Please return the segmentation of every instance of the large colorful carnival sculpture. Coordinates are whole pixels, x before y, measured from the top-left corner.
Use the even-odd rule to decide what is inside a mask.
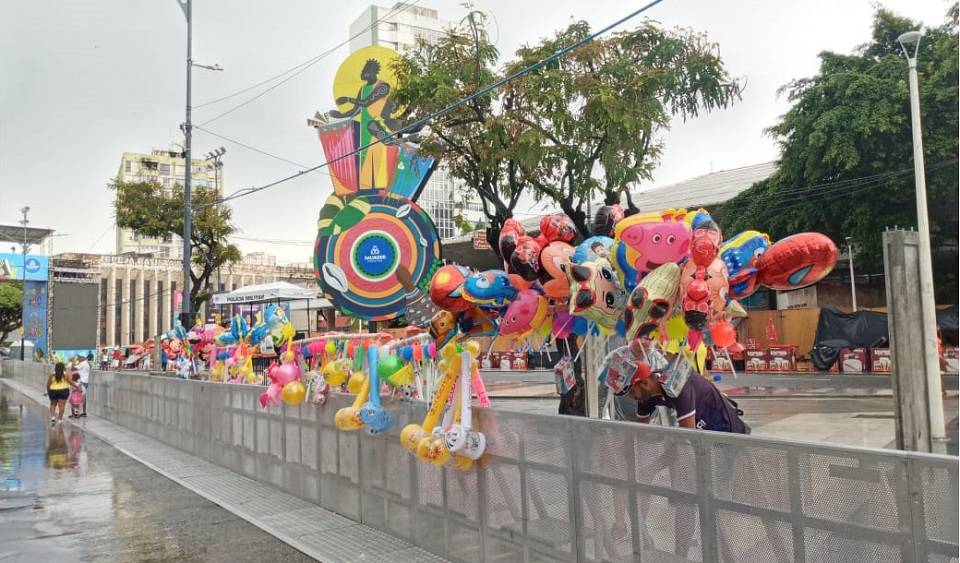
[[[421,299],[440,260],[440,245],[435,226],[427,213],[415,202],[435,167],[435,160],[418,154],[416,145],[397,133],[402,127],[393,116],[397,108],[389,97],[397,82],[392,69],[398,54],[390,49],[375,46],[358,50],[346,58],[337,71],[333,88],[337,109],[318,114],[307,122],[316,129],[326,158],[334,190],[320,211],[314,257],[315,270],[319,284],[343,314],[367,320],[388,320],[408,311],[415,300]],[[425,318],[413,320],[428,321],[432,310],[428,310]]]

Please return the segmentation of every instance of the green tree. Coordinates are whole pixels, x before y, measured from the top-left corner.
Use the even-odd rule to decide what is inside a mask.
[[[231,209],[223,205],[216,205],[217,193],[212,190],[197,190],[192,193],[192,228],[191,237],[192,259],[190,302],[192,311],[198,311],[200,307],[214,292],[211,286],[211,277],[219,267],[235,263],[241,259],[240,251],[236,246],[227,242],[227,237],[235,231],[231,223]],[[130,229],[142,236],[150,237],[181,236],[183,231],[183,214],[184,204],[182,187],[176,185],[171,191],[154,182],[127,182],[115,181],[109,186],[116,191],[115,212],[118,227]]]
[[[661,137],[676,116],[686,120],[706,111],[728,107],[739,98],[741,84],[729,75],[715,45],[705,35],[686,29],[665,29],[648,19],[632,30],[591,41],[560,60],[537,69],[507,86],[507,93],[517,99],[517,110],[510,115],[531,133],[530,155],[521,161],[527,180],[539,193],[555,201],[563,212],[572,218],[582,234],[588,236],[590,221],[583,208],[600,191],[607,203],[620,202],[622,195],[632,209],[628,187],[642,180],[651,180],[663,148]],[[579,21],[536,45],[518,49],[516,60],[507,65],[507,73],[516,72],[590,35],[589,24]]]
[[[422,136],[421,145],[424,152],[441,160],[448,168],[452,176],[463,181],[478,198],[490,226],[486,236],[495,249],[500,229],[506,219],[511,217],[524,189],[528,187],[520,171],[520,161],[531,156],[537,136],[510,117],[517,103],[513,96],[492,92],[476,98],[430,123],[430,130]],[[472,94],[503,76],[496,68],[500,53],[491,42],[484,28],[485,16],[479,12],[471,12],[463,21],[460,29],[447,31],[432,43],[419,40],[415,48],[399,59],[395,68],[399,84],[392,97],[404,109],[400,118],[409,121],[418,116],[428,115]]]
[[[532,194],[555,201],[586,236],[589,232],[589,219],[583,209],[590,197],[602,192],[608,202],[618,201],[632,183],[650,178],[663,147],[658,135],[668,128],[674,117],[693,118],[701,112],[728,106],[739,97],[740,84],[727,73],[715,45],[704,36],[685,29],[666,30],[647,20],[636,29],[587,43],[560,59],[507,84],[497,92],[481,96],[431,123],[431,133],[424,136],[424,149],[448,165],[452,173],[478,195],[489,225],[488,239],[493,247],[504,220],[511,216],[523,190],[533,188]],[[519,48],[513,61],[497,69],[498,53],[488,40],[483,13],[471,12],[458,30],[450,30],[434,44],[421,43],[398,64],[399,88],[395,95],[408,116],[429,114],[590,35],[588,23],[577,22],[537,45]]]
[[[23,293],[19,284],[5,283],[0,285],[0,342],[5,342],[8,335],[21,326],[22,318],[22,309]]]
[[[781,156],[776,173],[720,207],[716,213],[729,234],[751,228],[768,231],[774,239],[799,231],[819,230],[839,242],[850,236],[856,241],[856,261],[860,270],[882,272],[882,232],[887,227],[916,225],[916,215],[907,63],[896,38],[905,31],[919,28],[919,24],[880,8],[874,14],[872,40],[852,54],[821,53],[819,74],[790,82],[783,89],[793,106],[768,132],[780,143]],[[927,29],[919,47],[918,64],[921,115],[935,277],[938,298],[956,302],[957,286],[958,189],[956,163],[958,152],[958,58],[957,5],[952,6],[943,25]]]

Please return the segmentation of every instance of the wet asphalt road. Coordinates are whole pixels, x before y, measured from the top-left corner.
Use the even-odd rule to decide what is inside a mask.
[[[305,555],[223,509],[158,474],[69,423],[50,426],[47,410],[0,383],[0,563],[15,562],[213,562],[314,561]]]

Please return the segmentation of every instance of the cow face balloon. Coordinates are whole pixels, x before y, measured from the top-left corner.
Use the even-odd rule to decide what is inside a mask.
[[[599,259],[593,262],[586,262],[582,264],[572,264],[564,267],[570,283],[571,295],[570,314],[584,317],[607,329],[613,329],[621,316],[626,303],[626,293],[622,288],[609,262],[603,259]]]

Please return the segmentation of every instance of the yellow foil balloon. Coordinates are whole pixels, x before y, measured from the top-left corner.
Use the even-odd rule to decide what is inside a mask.
[[[283,388],[281,394],[282,400],[287,404],[293,406],[300,404],[304,401],[306,394],[306,386],[299,380],[288,382]]]
[[[350,361],[341,359],[326,364],[321,371],[326,382],[332,386],[336,387],[342,385],[346,382],[349,375]]]
[[[360,393],[363,386],[367,379],[365,373],[361,371],[354,371],[350,376],[347,384],[347,388],[350,393]]]

